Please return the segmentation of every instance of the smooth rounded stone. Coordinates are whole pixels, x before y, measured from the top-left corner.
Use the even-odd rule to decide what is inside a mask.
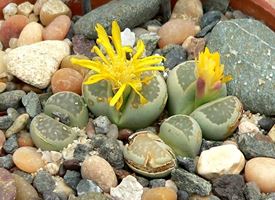
[[[16,166],[23,171],[30,173],[36,172],[39,169],[44,167],[44,162],[42,159],[42,154],[38,152],[37,153],[37,149],[33,147],[20,147],[14,152],[13,156],[13,160]]]
[[[194,21],[197,25],[199,23],[200,19],[203,15],[203,13],[202,4],[200,0],[178,0],[175,5],[174,7],[171,15],[171,19],[178,18],[176,19],[190,20]]]
[[[157,188],[153,188],[148,190],[144,192],[141,199],[144,200],[150,200],[154,199],[163,200],[177,200],[177,193],[173,190],[169,188],[165,187],[159,187]]]
[[[67,34],[69,30],[71,23],[71,22],[70,18],[66,15],[59,15],[61,16],[57,16],[48,26],[44,28],[43,33],[43,39],[46,40],[63,40]]]
[[[195,25],[195,23],[189,20],[175,19],[173,19],[167,22],[159,29],[158,34],[160,37],[160,39],[158,43],[159,47],[162,48],[167,45],[170,44],[182,44],[186,38],[190,36],[194,36],[200,31],[200,27]]]
[[[6,140],[4,132],[1,130],[0,131],[0,152],[2,148],[5,143]],[[1,128],[0,127],[0,129],[1,129]]]
[[[245,164],[245,160],[244,156],[240,150],[235,146],[237,145],[228,144],[226,145],[219,146],[217,147],[213,147],[208,150],[202,152],[198,160],[197,169],[197,173],[203,177],[210,179],[216,178],[223,175],[228,174],[239,174],[242,170],[243,169]]]
[[[29,84],[42,89],[46,88],[50,82],[52,74],[58,69],[59,65],[64,57],[70,54],[70,48],[68,44],[63,41],[50,40],[44,41],[29,45],[19,47],[10,51],[7,56],[7,66],[8,72],[15,76],[21,80]]]
[[[19,135],[18,133],[18,138],[17,140],[19,147],[27,146],[31,146],[30,147],[34,146],[34,144],[31,137],[29,132],[24,131],[20,131]]]
[[[206,42],[205,38],[196,38],[192,36],[190,36],[183,42],[182,46],[186,51],[188,55],[188,60],[193,60],[199,56],[199,53],[204,51],[205,46]]]
[[[207,12],[213,10],[218,10],[224,13],[227,9],[229,5],[229,0],[208,0],[203,2],[203,9]]]
[[[93,155],[94,156],[87,157],[84,161],[82,165],[81,170],[82,177],[88,179],[93,180],[96,184],[97,182],[98,186],[102,188],[104,192],[109,192],[111,187],[115,187],[117,184],[117,179],[113,169],[109,163],[105,160],[99,156]]]
[[[17,43],[18,39],[16,38],[11,38],[9,42],[9,45],[10,49],[13,49],[17,47],[18,46]]]
[[[163,187],[165,186],[165,181],[167,180],[163,179],[153,179],[149,181],[149,186],[150,188]]]
[[[4,111],[8,109],[9,108],[18,108],[18,107],[20,103],[21,98],[26,94],[24,91],[20,90],[15,90],[11,91],[8,91],[0,94],[0,111]]]
[[[112,124],[110,120],[109,120],[107,116],[100,116],[96,118],[93,121],[93,122],[95,126],[96,134],[107,134],[109,132],[111,124]]]
[[[8,48],[9,46],[9,42],[11,38],[18,38],[20,34],[23,29],[28,23],[28,19],[26,16],[20,15],[15,15],[11,17],[4,22],[0,29],[0,40],[5,48]]]
[[[219,11],[210,11],[206,13],[205,13],[200,20],[200,26],[202,30],[205,26],[206,26],[213,22],[213,21],[220,20],[222,15],[223,14]]]
[[[7,53],[1,50],[0,51],[0,74],[7,72],[6,65],[6,60],[5,62],[6,55]]]
[[[53,75],[51,80],[51,84],[53,93],[56,93],[64,91],[68,91],[76,93],[81,95],[81,89],[83,80],[83,76],[77,71],[73,69],[69,68],[64,68],[57,70]]]
[[[118,137],[118,128],[116,124],[112,124],[110,127],[110,129],[108,133],[107,132],[106,136],[113,139],[117,139]]]
[[[55,18],[61,15],[66,15],[70,17],[71,17],[71,11],[69,7],[64,3],[60,0],[49,0],[43,4],[40,11],[40,19],[41,23],[45,26],[49,25]]]
[[[42,40],[42,34],[43,26],[40,24],[36,22],[31,22],[25,26],[20,34],[17,42],[17,46],[20,46],[32,44],[43,41]]]
[[[261,193],[259,188],[255,182],[250,182],[246,183],[246,185],[244,191],[245,198],[251,200],[260,200],[261,198]]]
[[[212,31],[207,45],[211,52],[218,51],[221,55],[221,63],[223,63],[225,67],[225,74],[232,74],[233,80],[227,84],[227,89],[228,93],[237,96],[244,105],[244,108],[256,113],[258,112],[267,116],[275,114],[275,101],[273,89],[272,89],[275,83],[274,74],[274,65],[271,63],[275,63],[275,33],[262,23],[258,21],[250,19],[237,19],[233,20],[229,20],[218,23]],[[254,48],[256,45],[258,48]]]
[[[13,171],[13,174],[15,174],[21,177],[30,184],[32,184],[34,178],[33,175],[32,175],[29,173],[27,173],[18,169],[15,169],[15,171]]]
[[[123,140],[127,141],[130,136],[134,133],[132,130],[128,129],[120,129],[118,134],[118,138],[119,140]]]
[[[64,160],[63,164],[64,168],[68,170],[72,170],[79,171],[81,169],[80,165],[80,161],[77,159],[72,159],[70,160]]]
[[[29,183],[23,178],[16,174],[12,174],[13,179],[14,177],[16,188],[16,200],[25,200],[38,199],[39,197],[37,192],[31,184]]]
[[[200,177],[194,174],[190,173],[185,170],[180,168],[176,168],[176,169],[172,171],[171,176],[171,180],[174,181],[177,186],[178,190],[183,190],[189,193],[190,194],[197,194],[203,196],[209,195],[211,191],[212,188],[211,183]]]
[[[177,162],[179,166],[191,173],[196,173],[196,167],[197,163],[194,158],[186,157],[177,156]]]
[[[95,192],[100,193],[104,191],[93,181],[88,179],[83,179],[78,182],[80,183],[78,183],[76,188],[78,196],[91,192]]]
[[[11,169],[14,165],[13,158],[12,160],[12,156],[13,155],[9,154],[8,155],[0,157],[0,168]]]
[[[262,157],[258,157],[250,160],[246,163],[245,170],[245,178],[247,182],[255,182],[262,192],[267,193],[274,192],[275,190],[275,183],[274,179],[275,175],[274,165],[275,163],[275,159],[271,158]]]
[[[5,116],[1,116],[0,119],[0,129],[7,129],[13,124],[13,120],[10,116],[6,115]]]
[[[95,41],[93,40],[88,39],[83,35],[77,35],[77,34],[73,36],[72,39],[73,50],[74,54],[77,54],[91,58],[95,56],[95,54],[91,52],[91,50],[95,44]]]
[[[29,14],[33,11],[34,5],[27,1],[25,2],[24,2],[18,5],[17,10],[18,8],[18,14],[24,15],[25,16],[29,16]]]
[[[268,139],[267,137],[261,138],[257,138],[257,137],[250,134],[242,134],[237,137],[237,143],[239,148],[243,153],[245,155],[246,159],[250,159],[256,157],[268,157],[275,158],[275,145],[273,141],[271,140],[266,140]]]
[[[16,188],[15,181],[10,172],[7,170],[3,168],[0,168],[0,200],[15,200],[16,196]]]
[[[189,200],[189,195],[186,191],[182,190],[178,190],[177,195],[178,200]]]
[[[22,98],[22,102],[25,107],[27,112],[30,116],[30,117],[34,117],[40,113],[41,113],[42,109],[41,104],[39,98],[39,97],[36,93],[32,92],[29,92],[29,93],[23,96]]]
[[[186,61],[186,59],[187,55],[185,50],[182,46],[178,45],[166,45],[163,50],[164,53],[165,51],[164,55],[166,59],[163,64],[165,67],[171,70],[172,69],[179,64],[185,61]]]
[[[4,20],[5,18],[6,20],[10,17],[16,15],[18,10],[17,9],[17,4],[13,3],[10,3],[4,7],[2,11],[4,16]]]
[[[78,184],[81,179],[81,174],[79,172],[75,171],[67,170],[65,175],[64,176],[64,182],[68,185],[75,190]]]
[[[36,0],[34,4],[34,6],[33,11],[35,15],[39,16],[40,12],[41,9],[44,3],[48,1],[49,0]]]
[[[258,122],[258,125],[263,129],[268,132],[274,125],[275,123],[275,119],[266,117],[261,118]]]
[[[7,154],[8,153],[11,154],[15,152],[18,147],[17,139],[16,135],[13,135],[7,139],[3,147],[3,148]]]
[[[29,119],[29,115],[26,113],[19,115],[11,126],[7,129],[5,133],[6,137],[7,138],[11,137],[13,134],[17,133],[22,130],[24,129],[27,124]]]
[[[212,192],[221,199],[232,199],[232,197],[233,197],[239,200],[245,200],[245,198],[243,192],[245,187],[245,183],[244,179],[242,175],[225,175],[218,178],[214,179],[212,183],[212,188],[213,186]]]
[[[195,35],[197,38],[201,38],[206,36],[206,41],[208,38],[206,35],[209,33],[220,20],[219,19],[214,21],[213,21],[209,24],[207,25],[203,28]]]
[[[143,193],[143,186],[138,182],[136,178],[130,175],[126,176],[128,177],[123,178],[123,179],[119,185],[115,187],[112,187],[110,192],[111,196],[112,196],[118,199],[127,199],[136,200],[140,200]]]
[[[135,176],[135,177],[140,184],[144,187],[148,187],[149,185],[149,180],[141,176]]]
[[[97,34],[95,30],[96,23],[102,24],[108,31],[109,34],[111,30],[111,21],[116,20],[120,26],[121,30],[123,30],[126,28],[133,28],[151,19],[158,13],[163,2],[162,0],[153,0],[149,1],[145,0],[122,0],[118,2],[116,1],[112,1],[108,3],[93,10],[81,18],[76,22],[74,26],[74,30],[76,34],[82,34],[89,38],[93,39],[97,39]],[[133,5],[135,5],[135,9],[133,9]]]
[[[60,68],[69,68],[73,69],[77,71],[84,77],[85,77],[85,76],[89,71],[89,69],[79,66],[81,65],[74,64],[71,62],[71,58],[84,59],[89,59],[89,58],[83,55],[69,55],[65,57],[64,57],[61,63]]]
[[[53,191],[55,188],[55,182],[51,175],[48,172],[44,171],[39,171],[35,177],[33,181],[33,185],[37,190],[39,193],[43,194],[45,192],[49,191]]]

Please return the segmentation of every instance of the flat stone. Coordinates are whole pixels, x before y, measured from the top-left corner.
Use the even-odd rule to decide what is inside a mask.
[[[12,173],[15,174],[25,179],[25,181],[26,181],[31,184],[32,184],[34,177],[29,173],[22,171],[18,169],[17,169]]]
[[[13,158],[12,160],[12,156],[13,155],[9,154],[8,155],[0,157],[0,168],[11,169],[14,165]]]
[[[51,175],[48,172],[44,171],[39,171],[34,179],[33,184],[35,188],[36,188],[38,192],[43,193],[47,191],[53,191],[55,187],[55,182]]]
[[[15,200],[16,194],[16,187],[14,178],[12,176],[9,171],[3,168],[0,168],[0,200]]]
[[[0,94],[0,111],[4,111],[8,109],[9,108],[18,108],[21,99],[26,93],[24,91],[20,90],[15,90],[6,92]]]
[[[191,173],[195,173],[196,171],[196,164],[197,164],[194,158],[186,157],[177,156],[177,161],[179,166]]]
[[[219,11],[213,10],[215,11],[210,11],[205,13],[200,20],[200,27],[203,28],[208,25],[212,22],[218,20],[220,20],[222,15],[223,14]]]
[[[218,178],[213,181],[213,193],[217,196],[222,199],[232,199],[245,200],[244,194],[243,193],[245,186],[245,184],[243,176],[239,175],[225,175]]]
[[[19,147],[17,142],[17,138],[16,135],[13,135],[7,139],[3,147],[3,149],[4,149],[6,153],[10,153],[10,154],[15,152],[18,147]]]
[[[186,51],[188,54],[188,60],[193,60],[198,57],[200,52],[203,52],[205,48],[206,40],[205,38],[195,38],[194,36],[190,36],[183,42],[182,46]]]
[[[83,179],[81,180],[80,180],[76,188],[78,196],[91,192],[96,192],[100,193],[104,191],[93,181],[88,179]]]
[[[30,45],[19,47],[10,51],[7,56],[7,66],[8,72],[25,82],[38,88],[43,89],[47,87],[50,82],[51,77],[54,72],[58,69],[59,65],[64,57],[70,54],[70,49],[69,44],[63,41],[58,41],[52,40],[50,41],[44,41]]]
[[[30,116],[30,117],[34,117],[40,113],[41,113],[42,108],[40,102],[39,97],[36,93],[32,92],[29,92],[28,94],[22,97],[22,102],[25,107],[27,112]]]
[[[168,45],[162,50],[165,52],[164,56],[166,59],[163,64],[166,68],[172,69],[177,65],[185,61],[186,61],[187,55],[187,54],[184,48],[180,45]]]
[[[89,38],[93,39],[97,39],[97,34],[95,30],[96,23],[101,23],[107,30],[109,34],[111,31],[111,21],[116,20],[120,26],[121,30],[123,30],[126,28],[133,28],[147,21],[155,16],[159,12],[161,5],[163,1],[161,0],[149,0],[151,1],[143,0],[122,0],[118,1],[112,1],[100,7],[93,10],[79,19],[74,26],[74,30],[76,34],[82,34]]]
[[[6,115],[5,116],[1,116],[0,119],[0,129],[3,129],[1,130],[6,129],[7,129],[12,125],[13,121],[13,120],[10,116]]]
[[[207,45],[211,51],[218,51],[221,55],[221,63],[223,63],[225,67],[225,74],[231,74],[234,79],[227,84],[228,95],[229,93],[238,97],[244,105],[245,108],[254,112],[258,112],[267,115],[275,115],[275,101],[273,89],[275,82],[274,76],[275,62],[275,33],[260,22],[252,19],[237,19],[235,20],[229,20],[218,23],[212,31]]]
[[[77,54],[89,57],[87,58],[90,58],[95,56],[95,54],[91,52],[91,50],[95,44],[95,41],[93,40],[88,39],[83,35],[77,34],[72,37],[73,51],[76,55]]]
[[[177,168],[171,172],[171,178],[175,183],[177,186],[179,190],[183,190],[189,193],[190,194],[197,194],[203,196],[209,195],[211,191],[212,187],[211,188],[211,183],[200,177],[194,174],[190,173],[183,169],[179,168]]]
[[[79,172],[75,171],[67,170],[65,175],[64,176],[64,182],[68,185],[75,190],[78,184],[81,179],[81,174]]]

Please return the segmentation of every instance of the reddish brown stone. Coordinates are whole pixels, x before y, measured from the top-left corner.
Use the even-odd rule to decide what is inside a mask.
[[[246,14],[254,17],[259,20],[263,20],[269,27],[275,31],[275,4],[274,0],[241,0],[243,1],[237,0],[231,0],[230,2],[230,6],[234,9],[240,10],[241,11]]]

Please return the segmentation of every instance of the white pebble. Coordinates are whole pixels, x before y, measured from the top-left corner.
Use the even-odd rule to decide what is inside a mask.
[[[4,19],[7,19],[12,16],[16,15],[17,11],[17,4],[13,3],[10,3],[4,7],[3,10]]]
[[[122,33],[121,31],[121,36],[122,46],[129,46],[133,47],[135,43],[135,33],[133,32],[128,28],[126,28]]]

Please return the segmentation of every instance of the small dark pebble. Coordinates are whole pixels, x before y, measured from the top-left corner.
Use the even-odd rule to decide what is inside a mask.
[[[0,129],[5,130],[3,129],[7,129],[13,124],[13,120],[10,116],[6,115],[5,116],[1,116],[0,119]]]
[[[207,25],[196,34],[195,37],[199,38],[203,37],[213,29],[216,24],[221,20],[218,19],[214,21],[213,21],[209,24]]]
[[[263,129],[268,132],[274,125],[275,123],[275,119],[270,118],[266,117],[261,118],[258,122],[258,125]]]
[[[245,198],[248,200],[260,200],[261,198],[261,194],[260,190],[255,182],[250,182],[246,183],[246,185],[244,191]]]
[[[59,176],[62,177],[65,175],[66,171],[66,169],[64,167],[63,163],[62,163],[59,168],[58,173]]]
[[[43,194],[43,200],[60,200],[60,199],[57,193],[49,191],[45,192]]]
[[[48,172],[44,171],[39,171],[35,177],[33,181],[33,185],[37,190],[39,192],[42,194],[49,191],[50,192],[54,190],[55,188],[55,182],[51,175]]]
[[[187,192],[183,190],[178,190],[177,193],[177,200],[189,200],[189,196]]]
[[[7,155],[2,157],[0,157],[0,168],[11,169],[14,165],[13,158],[12,160],[12,155],[10,154]]]
[[[147,187],[149,184],[149,180],[143,177],[139,176],[135,176],[137,180],[143,187]]]
[[[76,188],[77,189],[77,193],[79,196],[90,192],[95,192],[100,193],[104,191],[96,184],[96,183],[91,180],[86,179],[82,179],[79,183]]]
[[[13,173],[18,175],[25,179],[28,183],[32,184],[34,177],[30,174],[26,172],[22,171],[18,169],[15,169]]]
[[[25,107],[26,111],[30,116],[30,117],[34,117],[40,113],[41,113],[42,108],[41,105],[39,98],[39,96],[35,93],[31,91],[32,92],[30,92],[22,97],[22,102]]]
[[[76,159],[73,159],[69,160],[65,160],[63,163],[64,169],[71,170],[79,171],[81,167],[80,165],[80,161]]]
[[[118,138],[120,140],[128,140],[129,136],[133,134],[133,131],[129,129],[121,129],[120,131],[119,129]]]
[[[26,93],[22,90],[15,90],[6,92],[0,94],[0,111],[4,111],[11,107],[13,108],[17,108],[19,106],[21,99]]]
[[[185,157],[177,156],[177,160],[179,165],[180,166],[184,169],[192,173],[195,173],[196,171],[196,164],[194,159],[193,158]]]
[[[224,143],[220,141],[213,141],[202,139],[202,145],[201,143],[200,153],[203,151],[207,150],[213,147],[222,145]]]
[[[76,188],[78,184],[81,179],[81,175],[80,172],[75,171],[67,170],[65,175],[64,176],[64,182],[68,185],[73,189],[76,190]]]
[[[80,161],[84,161],[86,156],[88,155],[91,150],[92,152],[92,147],[88,146],[84,144],[77,144],[77,148],[76,146],[74,153],[74,158]]]
[[[187,57],[187,53],[184,48],[180,45],[167,45],[162,51],[162,52],[166,59],[163,65],[167,68],[172,69],[177,65],[185,61],[186,61]]]
[[[160,187],[165,187],[165,181],[167,180],[163,179],[152,179],[154,180],[150,180],[149,183],[149,187],[153,188]]]
[[[222,12],[223,14],[226,11],[229,5],[229,0],[206,0],[208,1],[204,1],[203,6],[204,11],[208,12],[209,11],[214,10],[218,10]]]
[[[17,141],[17,137],[15,133],[14,135],[13,135],[7,139],[3,147],[3,149],[4,149],[6,153],[10,154],[14,153],[15,150],[19,147]]]
[[[205,26],[206,26],[210,24],[214,21],[219,20],[221,19],[222,13],[219,11],[210,11],[206,13],[205,13],[202,17],[200,21],[200,26],[202,30]]]
[[[95,43],[93,40],[86,39],[84,35],[75,35],[72,37],[73,51],[75,54],[79,54],[84,55],[90,58],[94,57],[95,55],[95,54],[91,52],[92,47],[96,44]]]

